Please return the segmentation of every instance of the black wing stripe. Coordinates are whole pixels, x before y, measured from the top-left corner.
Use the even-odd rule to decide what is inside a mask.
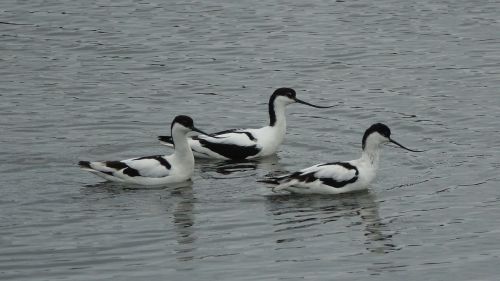
[[[235,129],[228,129],[230,130],[226,130],[218,132],[217,132],[211,135],[219,136],[217,135],[220,135],[229,133],[233,133],[237,130]],[[194,140],[200,140],[199,136],[198,135],[196,136],[190,137]]]
[[[253,141],[257,140],[256,139],[250,132],[242,132],[242,133],[246,134],[249,139]]]
[[[356,176],[346,181],[336,181],[335,179],[331,178],[320,178],[320,181],[324,182],[322,183],[336,188],[340,188],[348,184],[353,183],[357,180],[358,176],[356,174]]]
[[[199,138],[198,136],[194,136],[193,139],[199,141],[202,146],[218,154],[230,159],[237,160],[245,159],[248,157],[258,154],[260,151],[256,145],[246,146],[241,146],[233,144],[219,143],[214,143],[207,140],[203,138]],[[245,134],[250,140],[255,141],[256,139],[250,132],[242,131],[237,131],[237,129],[232,129],[215,133],[215,135],[220,135],[224,134],[231,133]]]
[[[223,134],[232,133],[236,131],[236,129],[228,129],[230,130],[226,130],[215,133],[214,135],[219,135]]]
[[[314,172],[303,174],[300,172],[295,172],[289,176],[289,178],[294,179],[296,179],[302,182],[308,183],[311,182],[315,181],[318,179],[314,176]]]
[[[223,156],[230,159],[236,159],[240,160],[257,154],[261,151],[255,145],[249,146],[240,146],[232,144],[217,143],[213,143],[208,141],[204,139],[199,139],[199,141],[202,146]]]
[[[141,175],[138,170],[137,170],[133,168],[129,167],[125,169],[124,168],[123,173],[131,177],[141,176]]]
[[[171,168],[171,165],[170,164],[166,159],[162,157],[158,157],[156,160],[160,162],[160,164],[166,168],[168,170],[172,169]]]
[[[156,156],[148,156],[137,158],[134,160],[152,159],[157,161],[168,170],[172,169],[171,168],[171,165],[166,159],[159,155],[154,155]]]
[[[244,134],[251,140],[254,141],[257,139],[253,136],[253,134],[247,131],[237,131],[237,129],[230,129],[232,130],[227,130],[215,133],[214,135],[220,135],[229,133]],[[192,139],[198,140],[200,139],[196,136]]]
[[[349,163],[345,162],[333,162],[329,163],[325,163],[320,165],[318,165],[318,167],[322,166],[331,165],[338,165],[342,166],[347,169],[350,170],[354,169],[355,171],[356,169],[356,174],[357,176],[358,172],[357,168]]]
[[[128,168],[129,166],[122,162],[118,161],[106,161],[105,164],[108,167],[114,169],[118,171],[122,169]]]
[[[130,167],[126,164],[120,161],[106,161],[105,163],[107,167],[114,169],[118,171],[124,169],[123,172],[125,174],[131,177],[133,177],[140,176],[140,175],[139,171],[135,169]]]

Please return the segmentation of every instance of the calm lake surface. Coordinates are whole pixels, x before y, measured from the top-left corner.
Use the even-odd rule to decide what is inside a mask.
[[[346,1],[305,0],[287,1],[103,1],[3,0],[0,10],[0,178],[0,280],[447,280],[498,280],[500,273],[500,4],[496,1]],[[168,134],[172,118],[179,114],[189,114],[200,129],[210,132],[237,127],[259,127],[267,124],[267,101],[274,88],[293,87],[301,99],[318,104],[338,106],[330,109],[314,109],[297,104],[287,107],[288,129],[286,140],[276,157],[245,163],[197,161],[192,183],[166,188],[144,189],[109,183],[76,167],[77,160],[116,160],[139,156],[172,153],[156,141],[156,136]],[[266,185],[255,181],[271,173],[292,171],[323,161],[351,160],[359,156],[363,131],[374,122],[385,122],[392,130],[393,138],[410,148],[427,150],[417,154],[385,146],[377,179],[367,192],[338,196],[293,196],[272,194]]]

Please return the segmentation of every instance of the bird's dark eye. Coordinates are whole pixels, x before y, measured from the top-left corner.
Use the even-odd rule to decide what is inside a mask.
[[[390,138],[390,131],[386,130],[381,130],[383,131],[379,132],[381,135],[387,138]]]

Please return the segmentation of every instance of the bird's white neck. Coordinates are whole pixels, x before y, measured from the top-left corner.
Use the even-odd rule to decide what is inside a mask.
[[[259,156],[267,156],[272,154],[276,152],[279,146],[283,143],[285,136],[286,131],[285,104],[275,103],[274,104],[270,103],[269,108],[270,124],[260,129],[256,130],[258,142],[263,146]]]
[[[380,153],[380,149],[379,145],[373,144],[371,144],[366,146],[363,150],[362,155],[360,160],[365,163],[366,163],[376,169],[378,168]]]
[[[172,136],[174,145],[174,156],[178,159],[189,159],[194,158],[191,148],[188,143],[188,140],[185,132],[174,132],[176,131],[172,132]]]
[[[287,105],[280,102],[274,101],[273,103],[269,105],[270,125],[270,126],[275,128],[279,131],[285,132],[286,130],[286,117],[285,113],[286,106]]]

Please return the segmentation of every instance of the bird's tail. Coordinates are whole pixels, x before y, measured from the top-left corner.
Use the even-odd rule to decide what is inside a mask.
[[[78,164],[82,170],[86,170],[92,172],[98,172],[103,173],[108,175],[112,175],[113,172],[118,171],[112,167],[108,167],[106,163],[110,163],[108,162],[95,162],[83,161],[79,161]]]
[[[81,168],[92,169],[91,165],[90,167],[90,162],[88,161],[79,161],[78,164]]]
[[[173,140],[171,136],[158,136],[158,140],[159,140],[161,144],[172,147],[173,145]]]
[[[265,183],[275,185],[279,185],[280,183],[278,179],[279,178],[273,177],[268,177],[270,178],[266,178],[261,180],[257,180],[257,182]]]
[[[287,179],[289,177],[288,173],[287,175],[277,176],[269,176],[264,179],[257,181],[260,182],[265,183],[273,185],[272,190],[274,192],[284,189],[290,185]]]
[[[273,187],[272,190],[273,192],[277,192],[283,190],[287,190],[288,187],[292,186],[297,183],[297,181],[296,179],[292,179],[292,180],[283,181],[278,184],[278,185]]]

